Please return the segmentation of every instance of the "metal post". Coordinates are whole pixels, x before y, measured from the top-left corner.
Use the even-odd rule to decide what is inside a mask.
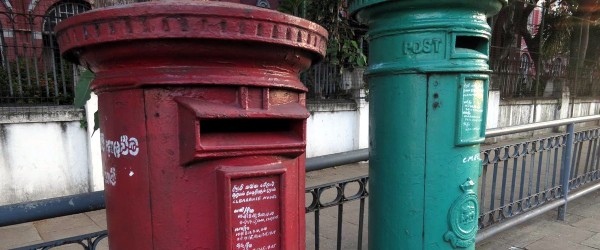
[[[573,152],[574,130],[574,123],[572,123],[567,125],[567,135],[565,149],[563,156],[561,183],[561,189],[563,194],[563,198],[565,201],[564,205],[560,206],[558,210],[558,219],[564,221],[567,208],[568,200],[569,187],[571,164],[571,160]]]

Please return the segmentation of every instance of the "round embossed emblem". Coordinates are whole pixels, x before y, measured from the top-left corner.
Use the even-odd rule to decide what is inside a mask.
[[[455,200],[450,209],[448,214],[450,227],[451,230],[444,235],[444,239],[452,244],[455,248],[460,247],[464,248],[474,244],[478,223],[478,213],[479,211],[477,194],[473,190],[475,184],[470,178],[460,187],[465,193]]]
[[[458,199],[453,205],[451,209],[450,216],[450,222],[452,229],[459,238],[467,239],[472,237],[476,234],[477,222],[477,212],[478,208],[477,199],[477,195],[473,194],[465,194]]]

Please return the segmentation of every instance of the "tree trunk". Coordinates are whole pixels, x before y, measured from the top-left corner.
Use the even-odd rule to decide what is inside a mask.
[[[585,60],[586,58],[589,41],[590,25],[589,21],[582,21],[581,28],[581,38],[578,56],[578,67],[583,67],[585,64]],[[589,14],[586,19],[584,20],[589,20]]]
[[[574,16],[578,19],[575,21],[580,24],[580,39],[578,42],[579,47],[577,53],[577,67],[583,67],[585,63],[588,48],[589,44],[590,26],[590,22],[595,21],[591,19],[593,15],[597,19],[598,13],[597,9],[600,2],[599,0],[581,0],[577,11],[576,11]]]

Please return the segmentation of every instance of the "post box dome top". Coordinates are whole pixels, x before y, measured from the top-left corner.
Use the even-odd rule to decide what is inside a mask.
[[[68,60],[77,61],[79,50],[85,47],[111,43],[138,40],[169,39],[207,39],[211,40],[256,42],[287,46],[303,49],[313,54],[315,59],[321,59],[325,54],[328,33],[324,28],[310,21],[275,11],[247,5],[236,4],[225,2],[199,1],[181,1],[177,0],[140,3],[98,9],[75,16],[58,24],[56,28],[57,39],[60,45],[61,52]]]
[[[350,10],[353,16],[357,16],[361,10],[388,2],[395,2],[395,6],[404,9],[437,9],[440,11],[450,8],[456,8],[471,9],[486,13],[487,16],[491,16],[497,13],[501,7],[507,5],[507,0],[480,0],[476,1],[470,0],[405,0],[401,1],[383,0],[351,0],[350,5]]]

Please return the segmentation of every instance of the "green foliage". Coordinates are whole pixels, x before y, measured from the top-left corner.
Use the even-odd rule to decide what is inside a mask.
[[[597,22],[595,25],[590,27],[590,38],[593,39],[589,44],[589,49],[588,47],[589,52],[587,54],[587,60],[595,62],[597,66],[600,66],[600,42],[597,42],[600,37],[600,23]]]
[[[75,89],[75,95],[74,106],[78,108],[83,108],[88,100],[91,98],[91,88],[90,86],[95,76],[93,72],[87,69],[80,74],[80,77]],[[99,129],[99,124],[98,111],[94,111],[94,127],[92,135]],[[87,121],[82,121],[82,127],[87,127]]]
[[[326,61],[335,65],[339,65],[343,68],[365,67],[367,63],[367,58],[364,54],[359,44],[360,36],[356,32],[349,19],[346,0],[286,0],[282,2],[280,10],[284,12],[302,17],[317,23],[325,28],[329,33],[329,39],[327,49]],[[303,15],[297,15],[301,12],[304,12]]]
[[[306,14],[306,6],[305,4],[306,0],[285,0],[284,2],[283,0],[279,6],[279,11],[300,17],[305,18]]]
[[[558,55],[563,55],[570,54],[571,58],[585,57],[583,60],[597,61],[598,49],[600,49],[597,44],[592,41],[598,38],[597,32],[600,28],[598,21],[600,11],[597,7],[600,1],[596,0],[563,0],[561,1],[556,0],[549,1],[544,5],[548,11],[544,17],[545,24],[543,28],[543,44],[542,51],[545,59],[551,59]],[[583,44],[579,38],[586,38],[581,34],[585,29],[589,29],[590,34],[586,48],[581,47]],[[585,50],[588,53],[580,53]],[[583,26],[587,23],[590,26]]]
[[[569,50],[571,35],[573,31],[573,25],[570,20],[571,13],[565,8],[558,8],[554,11],[548,11],[544,18],[545,24],[543,28],[543,45],[542,50],[544,59],[552,59],[558,55],[567,53]]]
[[[358,44],[355,40],[344,40],[343,43],[341,50],[341,60],[342,62],[346,62],[351,65],[355,65],[359,67],[363,67],[366,66],[367,60],[366,56],[362,53],[362,50]]]
[[[62,69],[58,67],[56,71],[48,69],[43,65],[31,58],[21,57],[4,63],[0,69],[0,88],[5,93],[14,98],[14,103],[19,104],[42,104],[46,103],[59,104],[72,104],[72,91],[69,87],[64,92],[63,85],[63,79],[67,86],[73,83],[73,68],[68,65],[64,65]],[[12,94],[9,93],[12,88]]]
[[[94,126],[92,134],[93,137],[93,135],[99,128],[99,115],[98,111],[95,111],[94,114]]]
[[[81,73],[79,80],[75,87],[75,93],[74,106],[78,108],[83,108],[88,100],[91,98],[91,90],[90,86],[91,82],[94,78],[94,74],[90,70],[86,70]]]

